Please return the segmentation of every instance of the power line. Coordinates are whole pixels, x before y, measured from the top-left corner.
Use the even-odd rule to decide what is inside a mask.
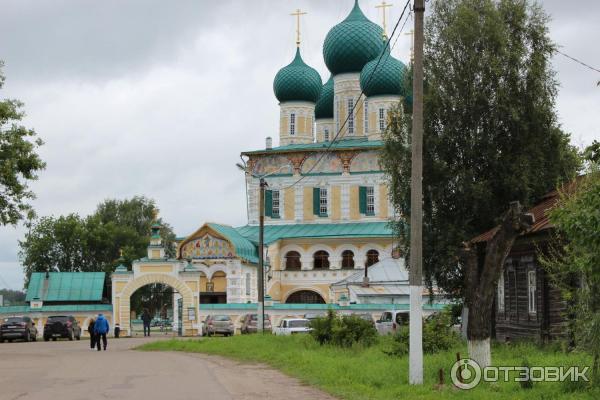
[[[364,94],[364,93],[361,89],[361,93],[339,129],[325,150],[311,168],[296,181],[290,185],[283,188],[283,190],[294,187],[310,174],[314,169],[323,159],[327,155],[331,153],[331,149],[338,139],[338,138],[349,120],[350,116],[353,116],[355,110]],[[384,56],[390,57],[393,46],[392,46],[389,53],[386,53],[385,49],[390,47],[390,42],[396,31],[409,5],[411,0],[407,0],[402,12],[395,25],[393,30],[388,39],[375,67],[369,76],[366,86],[369,84],[381,62]],[[399,33],[400,34],[406,23],[406,20]]]
[[[557,49],[554,50],[554,51],[575,62],[593,71],[598,72],[600,73],[600,69],[594,67],[565,53]]]

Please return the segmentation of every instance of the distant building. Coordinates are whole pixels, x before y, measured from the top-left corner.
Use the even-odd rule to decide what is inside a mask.
[[[27,290],[26,301],[27,305],[21,306],[10,306],[0,307],[0,319],[10,316],[27,315],[33,319],[39,332],[43,332],[43,327],[47,318],[53,315],[73,315],[78,321],[83,333],[87,334],[87,325],[90,319],[102,312],[112,323],[112,305],[108,303],[105,282],[106,276],[105,272],[34,272],[31,276]]]

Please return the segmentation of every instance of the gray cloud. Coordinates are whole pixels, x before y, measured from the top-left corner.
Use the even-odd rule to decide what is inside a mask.
[[[294,53],[294,19],[288,14],[298,7],[310,12],[302,22],[302,50],[305,61],[317,69],[325,81],[329,76],[322,59],[322,43],[328,30],[349,12],[353,0],[324,1],[187,1],[131,0],[85,1],[63,0],[44,1],[0,0],[0,59],[5,60],[6,85],[0,96],[18,98],[26,102],[26,125],[34,128],[46,142],[40,153],[49,165],[32,187],[39,197],[34,204],[40,214],[90,213],[105,198],[122,198],[140,194],[156,199],[165,219],[181,234],[189,233],[207,220],[239,225],[245,222],[244,178],[235,167],[241,151],[263,147],[265,136],[277,137],[278,107],[272,92],[272,80],[277,70],[291,61]],[[576,144],[585,144],[600,136],[596,115],[600,98],[597,75],[558,55],[554,60],[561,86],[557,107],[563,127],[572,133]],[[580,1],[576,10],[572,3],[555,0],[542,3],[553,18],[549,33],[565,52],[599,66],[600,54],[594,51],[600,34],[597,20],[600,13],[598,1]],[[24,235],[23,228],[0,227],[0,276],[17,289],[23,285],[17,259],[17,239]],[[405,62],[409,57],[410,36],[401,36],[393,53]],[[361,7],[372,20],[379,20],[374,0],[362,0]],[[402,6],[397,1],[389,19],[398,19]]]

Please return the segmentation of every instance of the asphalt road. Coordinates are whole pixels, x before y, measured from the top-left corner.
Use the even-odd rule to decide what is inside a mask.
[[[239,363],[218,357],[195,354],[168,352],[144,352],[131,350],[148,339],[109,339],[108,350],[99,352],[90,349],[88,340],[76,341],[36,342],[24,343],[20,342],[0,344],[0,399],[5,400],[83,400],[102,399],[153,400],[157,399],[180,400],[202,399],[207,400],[220,400],[289,399],[332,400],[333,398],[277,371],[260,365]]]

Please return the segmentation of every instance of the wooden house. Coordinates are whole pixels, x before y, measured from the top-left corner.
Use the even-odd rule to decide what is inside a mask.
[[[558,288],[552,284],[549,274],[540,264],[539,256],[548,249],[549,244],[554,238],[554,228],[547,213],[558,203],[559,193],[555,190],[542,197],[528,212],[534,215],[535,221],[531,228],[517,238],[505,262],[503,272],[498,282],[492,325],[492,332],[499,341],[530,339],[545,342],[565,336],[567,304]],[[497,227],[472,239],[480,251],[484,251],[486,242],[491,239]]]

